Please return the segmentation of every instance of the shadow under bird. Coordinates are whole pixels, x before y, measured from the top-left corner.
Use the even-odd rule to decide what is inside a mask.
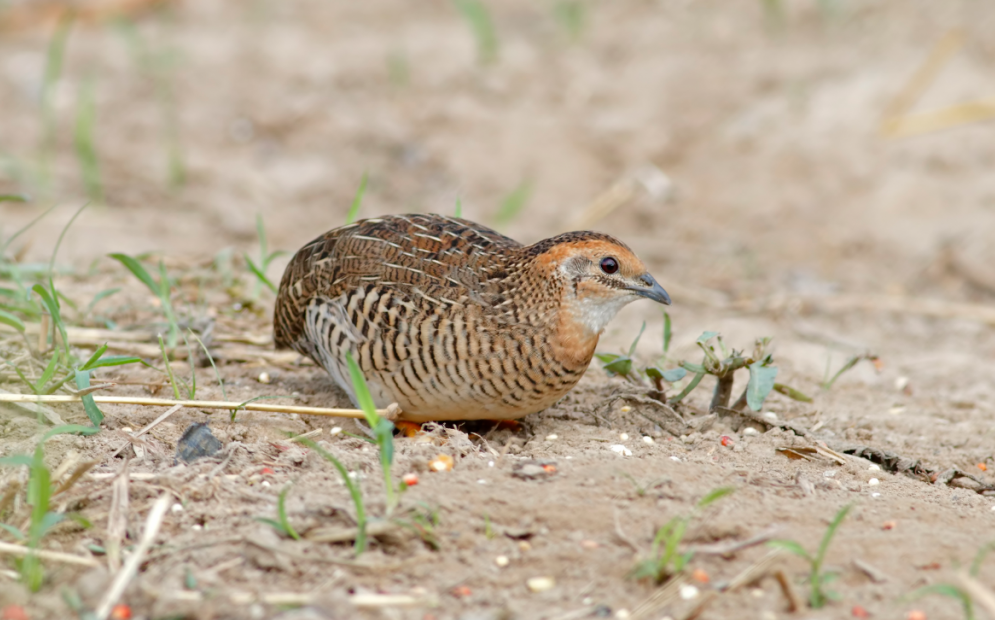
[[[346,362],[347,351],[358,364],[378,408],[397,402],[403,419],[413,421],[519,418],[551,406],[573,388],[588,367],[603,329],[622,307],[642,297],[668,305],[671,298],[626,245],[609,235],[587,231],[566,233],[525,246],[482,225],[450,216],[414,214],[365,219],[327,232],[298,250],[282,277],[274,314],[275,342],[278,348],[291,348],[316,361],[357,403]]]

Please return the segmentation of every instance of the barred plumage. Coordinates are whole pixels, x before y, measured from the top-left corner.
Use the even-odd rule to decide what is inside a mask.
[[[619,308],[641,296],[667,304],[671,300],[625,245],[604,233],[570,232],[527,247],[486,227],[462,219],[435,215],[408,215],[366,219],[330,231],[300,249],[284,272],[274,314],[275,345],[294,349],[322,365],[355,402],[344,357],[348,350],[360,366],[378,407],[397,402],[407,420],[486,419],[518,418],[552,405],[576,384],[589,364],[602,329]]]

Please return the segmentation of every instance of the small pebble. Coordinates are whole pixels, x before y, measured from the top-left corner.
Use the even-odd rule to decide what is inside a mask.
[[[655,440],[650,436],[643,436],[643,442],[648,445],[651,445],[655,443]]]
[[[619,440],[625,442],[623,441],[628,441],[629,437],[627,433],[621,433],[619,436]]]
[[[631,456],[633,452],[623,445],[619,444],[610,445],[610,449],[614,452],[619,454],[623,456]]]
[[[553,441],[557,439],[558,439],[558,435],[554,434],[550,434],[545,437],[546,441]]]
[[[264,384],[270,384],[271,378],[268,372],[261,372],[258,377],[258,382]]]
[[[879,479],[875,478],[871,478],[867,483],[871,486],[876,486],[880,484],[880,483]]]
[[[555,580],[551,577],[542,576],[544,577],[534,577],[527,580],[527,586],[530,591],[537,593],[547,591],[551,589],[555,586]]]
[[[520,551],[525,552],[530,551],[532,548],[531,544],[527,541],[520,541],[518,546]]]
[[[688,584],[686,584],[680,587],[680,595],[683,600],[690,600],[698,597],[699,593],[699,589],[695,586]]]
[[[503,555],[500,555],[495,558],[495,564],[499,567],[505,567],[509,565],[510,561],[508,557]]]

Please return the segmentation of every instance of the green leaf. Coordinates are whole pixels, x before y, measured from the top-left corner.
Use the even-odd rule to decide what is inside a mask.
[[[261,282],[275,294],[278,293],[278,288],[274,285],[260,268],[252,260],[246,252],[243,256],[249,269],[257,278]]]
[[[87,370],[92,370],[97,368],[118,366],[136,363],[143,363],[142,359],[138,357],[128,356],[111,356],[100,359],[92,364],[88,363],[84,369]]]
[[[646,327],[646,322],[644,321],[639,332],[634,340],[631,344],[627,355],[631,358],[634,354],[638,343],[641,338]]]
[[[695,389],[703,378],[705,374],[703,371],[695,374],[694,378],[690,381],[683,391],[676,396],[668,400],[668,404],[674,405],[684,399],[689,393]]]
[[[731,494],[735,491],[735,487],[721,487],[711,491],[707,494],[698,502],[697,507],[702,508],[706,507],[722,498]]]
[[[364,173],[349,210],[346,219],[346,224],[350,224],[356,220],[360,209],[367,185],[368,179],[368,175]]]
[[[767,366],[763,366],[761,362],[755,362],[749,366],[750,378],[747,388],[747,404],[754,411],[759,411],[768,395],[773,388],[778,371],[777,367]]]
[[[10,326],[20,333],[24,334],[25,328],[23,323],[19,318],[12,314],[3,310],[0,310],[0,323]]]
[[[787,540],[772,540],[767,543],[770,547],[787,551],[805,559],[811,561],[812,559],[806,550],[800,544],[795,541]]]
[[[98,348],[81,368],[81,370],[88,370],[91,364],[96,363],[100,358],[108,349],[108,345],[106,343]]]
[[[51,316],[53,321],[60,333],[66,351],[68,351],[68,336],[63,322],[61,316],[60,307],[55,299],[45,287],[40,284],[36,284],[31,289],[38,294]]]
[[[604,370],[611,375],[617,375],[627,377],[632,373],[632,359],[626,356],[620,356],[603,366]]]
[[[38,526],[38,538],[42,537],[53,527],[65,519],[63,513],[47,512],[41,520]]]
[[[812,403],[813,399],[805,394],[789,386],[779,383],[774,383],[773,390],[794,400],[801,402]]]
[[[707,372],[703,365],[691,363],[692,362],[683,361],[680,367],[685,369],[690,372],[698,374],[706,374]]]
[[[30,197],[26,194],[0,194],[0,202],[26,202],[30,200]]]
[[[461,201],[459,197],[457,197],[454,216],[457,218],[462,218],[462,208]]]
[[[22,531],[16,527],[5,523],[0,523],[0,527],[8,532],[13,535],[16,539],[20,540],[24,540],[26,537]]]
[[[81,399],[86,413],[94,427],[99,427],[104,418],[103,414],[97,406],[92,395],[93,394],[85,394]],[[86,370],[77,370],[75,373],[75,380],[78,390],[82,391],[90,387],[90,371]]]
[[[681,366],[673,369],[661,372],[662,379],[671,383],[681,380],[687,375],[687,370]]]
[[[269,525],[275,529],[279,532],[284,535],[289,536],[289,532],[284,528],[283,524],[276,520],[264,517],[254,517],[253,520]]]
[[[135,259],[127,255],[120,253],[113,253],[108,256],[118,261],[124,266],[149,289],[152,294],[157,297],[161,297],[159,285],[154,281],[146,269]]]
[[[701,344],[705,344],[709,340],[719,335],[719,332],[713,331],[706,331],[698,338],[696,342]]]
[[[285,505],[286,497],[292,485],[288,485],[280,492],[278,499],[278,514],[281,526],[281,527],[289,536],[295,540],[301,540],[300,536],[294,529],[291,524],[287,515]]]

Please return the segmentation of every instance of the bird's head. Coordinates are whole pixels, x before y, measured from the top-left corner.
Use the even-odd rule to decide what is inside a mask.
[[[669,295],[647,270],[642,261],[623,243],[608,235],[591,232],[573,232],[548,239],[528,248],[534,252],[536,264],[550,277],[561,282],[560,307],[578,327],[582,327],[590,335],[598,335],[623,306],[643,297],[667,305],[671,303]]]

